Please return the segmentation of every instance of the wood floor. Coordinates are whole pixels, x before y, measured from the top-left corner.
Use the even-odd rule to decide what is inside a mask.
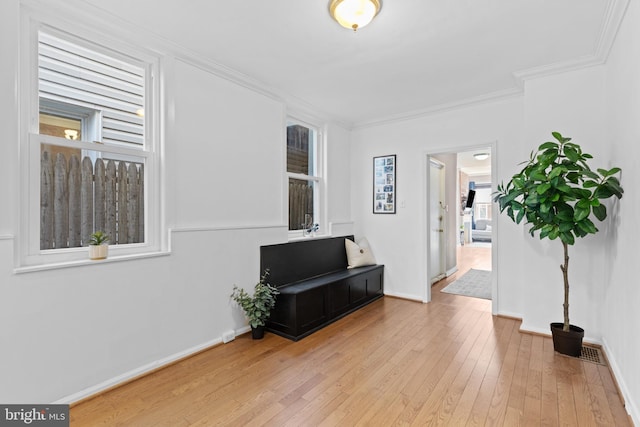
[[[460,251],[459,273],[433,286],[432,303],[426,304],[385,297],[296,343],[271,334],[258,342],[245,335],[73,407],[71,411],[71,426],[203,426],[220,425],[243,426],[350,426],[435,425],[458,426],[488,425],[497,426],[631,426],[607,366],[554,354],[550,338],[520,333],[518,320],[491,316],[490,301],[441,293],[440,289],[470,268],[490,269],[490,249],[465,247]]]

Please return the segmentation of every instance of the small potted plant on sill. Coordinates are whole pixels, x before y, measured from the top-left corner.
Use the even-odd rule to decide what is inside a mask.
[[[242,307],[249,321],[252,331],[252,335],[253,339],[261,339],[264,335],[264,329],[266,322],[270,315],[271,309],[275,306],[276,296],[279,292],[276,288],[267,283],[266,279],[270,271],[266,270],[255,286],[253,296],[249,295],[245,290],[234,285],[231,297],[236,303]]]
[[[106,259],[108,255],[108,246],[109,236],[99,230],[90,235],[89,246],[89,256],[91,260],[97,260]]]
[[[562,354],[579,357],[581,353],[584,330],[577,326],[571,325],[569,319],[569,286],[568,269],[569,263],[568,246],[574,244],[577,237],[581,238],[599,231],[590,219],[592,215],[602,222],[607,216],[607,209],[600,201],[613,197],[622,198],[623,191],[617,176],[622,172],[620,168],[590,170],[587,161],[593,158],[590,154],[584,153],[579,145],[571,142],[571,138],[563,137],[559,132],[552,132],[555,141],[546,142],[539,146],[538,150],[532,153],[524,168],[511,179],[506,185],[500,184],[494,194],[494,201],[499,203],[500,212],[506,210],[509,217],[518,224],[523,221],[531,226],[529,232],[533,237],[535,232],[539,232],[540,239],[560,240],[564,250],[564,262],[560,266],[563,276],[564,286],[563,323],[550,323],[555,351]]]

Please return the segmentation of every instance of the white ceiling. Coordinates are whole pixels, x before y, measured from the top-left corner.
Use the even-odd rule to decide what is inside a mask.
[[[381,12],[371,24],[355,33],[339,26],[328,14],[328,0],[84,0],[89,4],[183,47],[189,53],[198,55],[257,81],[272,93],[311,107],[322,114],[350,126],[406,115],[472,99],[516,91],[517,84],[514,73],[593,56],[599,48],[613,0],[384,0]]]
[[[491,175],[491,156],[483,160],[478,160],[473,157],[474,154],[479,153],[487,153],[491,154],[491,148],[489,147],[462,152],[457,153],[457,167],[469,176],[482,176]]]

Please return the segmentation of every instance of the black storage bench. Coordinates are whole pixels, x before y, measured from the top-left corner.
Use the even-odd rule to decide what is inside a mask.
[[[344,239],[353,240],[353,235],[324,239],[318,238],[260,247],[261,263],[261,271],[269,270],[268,282],[280,291],[266,326],[267,330],[295,341],[301,339],[317,330],[383,296],[383,265],[376,265],[347,269],[347,259]]]

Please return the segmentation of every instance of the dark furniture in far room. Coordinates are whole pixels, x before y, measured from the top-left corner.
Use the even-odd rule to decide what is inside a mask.
[[[269,268],[268,282],[279,289],[280,293],[277,297],[276,304],[266,325],[266,330],[296,341],[383,296],[383,265],[376,265],[347,269],[348,262],[345,247],[345,238],[353,239],[353,235],[333,238],[318,238],[260,247],[261,263],[261,272]]]

